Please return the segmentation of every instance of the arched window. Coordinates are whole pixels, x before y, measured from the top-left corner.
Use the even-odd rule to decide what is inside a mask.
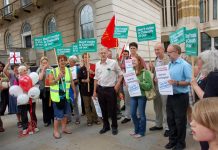
[[[22,27],[22,30],[21,33],[22,31],[21,35],[22,39],[22,44],[24,48],[32,48],[31,32],[31,27],[29,23],[24,23]]]
[[[51,33],[56,32],[56,21],[54,17],[52,17],[48,19],[47,24],[47,34]]]
[[[5,36],[5,45],[7,49],[12,48],[13,44],[13,41],[12,36],[8,31]]]
[[[86,5],[81,9],[80,16],[80,24],[81,34],[82,38],[92,38],[94,37],[94,33],[93,18],[93,10],[91,6],[90,5]]]

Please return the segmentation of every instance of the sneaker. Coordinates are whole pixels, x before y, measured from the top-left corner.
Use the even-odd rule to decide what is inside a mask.
[[[26,129],[22,131],[22,134],[25,135],[28,133],[27,129]]]
[[[131,121],[131,119],[125,118],[120,122],[123,124],[127,123],[127,122]]]
[[[163,130],[163,127],[160,127],[154,126],[148,129],[151,131]]]

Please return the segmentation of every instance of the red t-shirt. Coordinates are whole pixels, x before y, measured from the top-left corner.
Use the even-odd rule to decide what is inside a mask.
[[[90,71],[91,69],[94,73],[95,72],[95,68],[96,68],[95,64],[90,64]],[[89,74],[90,78],[94,78],[95,74],[90,74],[90,76]]]

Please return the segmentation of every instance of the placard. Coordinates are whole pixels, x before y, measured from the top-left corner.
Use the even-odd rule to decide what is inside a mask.
[[[97,40],[93,38],[94,39],[79,39],[78,42],[78,48],[80,53],[91,52],[96,52],[97,50]]]
[[[21,58],[20,60],[21,56],[20,58],[20,52],[10,52],[10,64],[20,64],[21,62]]]
[[[161,95],[173,95],[173,86],[167,82],[170,80],[171,80],[169,71],[169,67],[170,66],[167,65],[163,66],[155,67],[156,75],[156,76],[158,80],[158,85],[159,91]]]
[[[115,38],[120,38],[127,39],[128,38],[128,34],[129,28],[128,26],[115,26],[114,37]]]
[[[197,56],[198,54],[198,30],[196,27],[195,29],[187,30],[186,29],[185,40],[186,38],[185,43],[185,51],[187,55],[193,56]]]
[[[137,37],[138,42],[145,41],[156,40],[157,36],[156,38],[156,28],[155,24],[147,24],[149,25],[139,26],[136,27]]]
[[[183,27],[179,29],[174,32],[171,33],[169,39],[170,37],[170,43],[173,44],[179,44],[185,42],[185,33],[186,29],[187,28]]]
[[[60,32],[55,32],[44,36],[36,37],[32,40],[34,40],[34,49],[41,50],[46,50],[44,51],[55,49],[53,48],[61,47],[63,46],[62,35]]]

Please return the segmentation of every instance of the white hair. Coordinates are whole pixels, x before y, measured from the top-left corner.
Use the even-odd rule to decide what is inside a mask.
[[[218,70],[218,50],[207,50],[199,54],[199,58],[203,61],[203,63],[202,67],[201,72],[208,74],[212,71]]]
[[[69,61],[72,61],[77,62],[78,60],[77,56],[73,55],[69,57]]]
[[[23,72],[23,71],[27,69],[27,67],[23,65],[22,65],[18,67],[18,72],[19,74]]]

